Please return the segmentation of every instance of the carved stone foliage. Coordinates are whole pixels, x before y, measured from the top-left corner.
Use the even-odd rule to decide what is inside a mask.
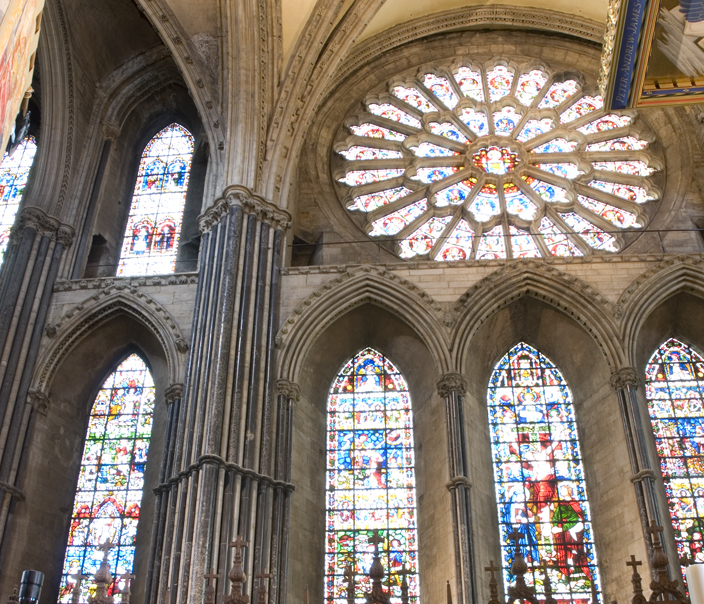
[[[277,380],[276,385],[277,393],[284,396],[288,399],[290,399],[297,403],[300,399],[300,389],[299,385],[285,379]]]
[[[11,233],[11,238],[16,239],[20,237],[22,232],[26,229],[32,229],[36,231],[39,236],[46,236],[68,248],[72,244],[74,237],[74,232],[73,228],[49,216],[39,208],[33,207],[26,207],[19,212]]]
[[[450,373],[445,375],[444,375],[437,385],[438,393],[445,398],[450,396],[454,392],[461,395],[465,395],[467,388],[467,381],[461,374],[455,373]]]
[[[612,374],[610,379],[611,385],[614,390],[619,390],[629,386],[637,387],[639,385],[640,381],[638,377],[638,371],[632,367],[625,367],[613,373]]]

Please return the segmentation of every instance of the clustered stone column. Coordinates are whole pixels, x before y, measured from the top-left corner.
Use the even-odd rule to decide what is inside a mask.
[[[625,367],[611,374],[611,386],[617,392],[631,467],[632,475],[630,479],[634,486],[644,537],[650,560],[652,556],[653,548],[652,537],[649,529],[652,520],[658,525],[662,526],[654,485],[656,475],[652,468],[651,459],[647,445],[644,426],[637,395],[637,389],[639,384],[638,373],[633,367]]]
[[[50,217],[38,208],[27,207],[17,216],[0,274],[0,492],[0,552],[4,552],[16,502],[25,498],[19,486],[26,445],[37,412],[45,412],[48,402],[45,396],[29,391],[30,384],[48,311],[51,296],[63,253],[73,241],[73,229]]]
[[[472,519],[470,497],[471,484],[468,474],[465,427],[462,397],[466,394],[467,382],[461,374],[451,373],[443,376],[437,385],[438,392],[445,400],[449,469],[450,480],[447,486],[451,495],[454,531],[458,602],[466,604],[477,601],[472,533]]]
[[[243,565],[248,578],[244,593],[252,593],[252,578],[268,569],[276,578],[282,576],[288,495],[291,491],[287,452],[281,449],[290,448],[290,417],[293,395],[274,396],[274,340],[277,323],[280,270],[284,230],[289,226],[291,215],[240,186],[232,186],[201,218],[202,235],[198,284],[191,352],[183,398],[174,403],[172,435],[166,447],[155,539],[147,584],[148,602],[182,604],[204,601],[206,584],[204,578],[211,568],[218,575],[217,591],[227,594],[227,573],[232,564],[231,544],[239,535],[247,544]]]

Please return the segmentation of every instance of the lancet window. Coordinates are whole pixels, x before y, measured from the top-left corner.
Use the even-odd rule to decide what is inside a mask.
[[[37,149],[36,139],[29,134],[17,147],[12,154],[6,152],[0,165],[0,264],[4,258],[9,240],[10,232],[20,205]]]
[[[332,167],[342,203],[370,237],[389,241],[399,257],[442,261],[573,256],[618,252],[630,241],[628,233],[644,228],[659,196],[654,179],[662,166],[652,150],[647,128],[634,112],[606,112],[600,95],[575,74],[559,73],[533,63],[518,65],[499,60],[486,64],[460,63],[423,69],[414,77],[392,80],[386,89],[365,99],[363,111],[347,118],[334,148],[341,159]]]
[[[113,577],[108,593],[114,593],[120,580],[119,575],[132,572],[135,552],[135,544],[144,484],[145,469],[151,434],[155,392],[151,374],[144,362],[137,354],[132,354],[123,361],[105,381],[96,398],[90,415],[72,514],[70,529],[62,575],[59,602],[71,603],[77,574],[87,575],[83,593],[95,589],[92,579],[102,560],[103,552],[99,547],[108,541],[116,546],[110,550],[108,559]]]
[[[666,492],[679,557],[693,558],[696,563],[704,563],[704,409],[702,399],[704,388],[704,358],[687,345],[676,339],[670,338],[660,346],[650,359],[646,369],[646,397]]]
[[[406,568],[410,602],[417,603],[419,599],[413,418],[407,383],[397,368],[385,356],[369,347],[356,355],[345,365],[333,383],[328,400],[325,600],[330,604],[342,604],[347,601],[345,575],[348,568],[354,573],[357,599],[364,599],[364,592],[370,591],[369,573],[374,551],[369,539],[377,529],[383,538],[379,551],[383,552],[382,561],[388,575],[392,597],[400,599],[402,575],[396,574]]]
[[[499,361],[491,377],[488,392],[488,406],[498,514],[500,529],[504,583],[508,586],[513,580],[510,569],[514,556],[514,548],[508,536],[516,529],[520,534],[521,551],[529,567],[525,582],[536,587],[538,594],[544,593],[543,568],[547,565],[555,598],[561,603],[587,602],[591,600],[592,584],[599,589],[597,564],[584,476],[571,392],[561,373],[549,359],[526,343],[518,343]]]
[[[147,145],[142,155],[125,233],[117,272],[118,276],[169,274],[175,271],[178,246],[194,147],[194,137],[183,127],[174,123],[159,132]]]

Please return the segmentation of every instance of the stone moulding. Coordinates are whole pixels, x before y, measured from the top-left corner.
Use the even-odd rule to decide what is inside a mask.
[[[12,241],[17,240],[25,229],[32,229],[36,231],[37,235],[41,237],[46,236],[52,240],[63,245],[67,248],[70,247],[74,239],[74,229],[70,226],[66,224],[62,224],[59,220],[48,215],[42,210],[38,208],[29,206],[22,209],[18,216],[15,224],[12,228],[10,237]]]
[[[225,189],[221,198],[219,199],[198,218],[201,233],[208,231],[226,215],[231,207],[238,206],[242,207],[246,213],[255,215],[263,222],[284,230],[290,227],[292,220],[291,214],[287,211],[274,204],[267,201],[261,196],[253,192],[247,187],[240,185],[234,185]]]
[[[156,286],[189,285],[197,283],[198,279],[198,273],[193,272],[159,276],[121,277],[111,277],[90,279],[72,280],[60,280],[55,283],[53,292],[61,292],[98,289],[99,290],[122,286],[128,288]]]

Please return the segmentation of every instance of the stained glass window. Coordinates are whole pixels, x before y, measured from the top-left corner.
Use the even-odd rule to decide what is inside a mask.
[[[335,144],[341,173],[334,175],[342,203],[369,237],[391,240],[399,257],[442,261],[590,255],[620,252],[631,239],[627,233],[643,230],[656,210],[661,163],[654,155],[651,133],[637,115],[605,111],[601,96],[591,96],[589,88],[566,74],[550,72],[531,63],[509,67],[502,60],[484,66],[448,64],[421,71],[418,77],[392,83],[386,92],[375,91],[366,101],[367,113],[348,117]],[[444,245],[459,236],[463,245]]]
[[[90,416],[73,509],[60,590],[59,602],[71,602],[71,592],[75,584],[74,574],[81,573],[92,577],[83,582],[84,588],[94,594],[96,586],[91,581],[101,562],[104,553],[97,547],[107,540],[115,545],[108,558],[113,576],[133,571],[135,543],[144,483],[144,474],[152,427],[152,418],[155,394],[153,381],[147,366],[138,355],[132,354],[119,365],[103,384],[95,400]],[[114,593],[119,583],[119,576],[109,587],[109,594]]]
[[[12,155],[6,153],[0,165],[0,263],[1,263],[8,245],[10,233],[20,204],[37,149],[36,141],[33,136],[27,136],[19,145]]]
[[[393,599],[400,602],[402,577],[397,574],[404,565],[411,573],[408,578],[410,602],[417,604],[419,599],[413,429],[411,402],[406,381],[395,366],[379,352],[367,347],[345,365],[333,383],[328,400],[327,457],[327,502],[325,599],[328,604],[346,604],[344,573],[350,564],[355,574],[357,602],[365,602],[363,593],[371,589],[368,575],[374,550],[367,540],[378,529],[384,539],[381,549]]]
[[[678,557],[692,557],[696,563],[704,563],[704,408],[703,404],[704,380],[704,358],[687,345],[671,337],[660,346],[650,359],[646,369],[646,395],[675,537]]]
[[[142,155],[117,271],[118,276],[166,274],[174,272],[194,146],[194,139],[186,129],[174,123],[161,131],[148,143]]]
[[[491,377],[487,396],[498,513],[501,536],[503,574],[506,586],[514,580],[510,570],[515,551],[508,536],[515,528],[521,535],[521,549],[529,568],[525,582],[535,586],[539,595],[544,592],[542,566],[548,565],[554,597],[561,604],[590,601],[592,581],[599,589],[599,582],[589,509],[571,392],[560,372],[549,359],[527,344],[520,342],[499,361]]]

